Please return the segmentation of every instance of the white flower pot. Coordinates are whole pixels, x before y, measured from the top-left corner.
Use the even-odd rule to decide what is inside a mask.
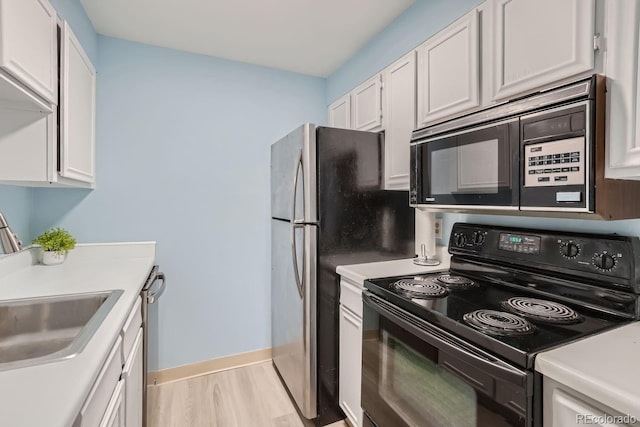
[[[67,255],[67,251],[62,254],[58,254],[52,251],[42,251],[42,264],[47,265],[57,265],[62,264],[65,260]]]

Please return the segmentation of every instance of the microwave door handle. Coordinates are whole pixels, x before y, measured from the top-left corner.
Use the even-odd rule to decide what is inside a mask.
[[[399,310],[365,290],[362,295],[364,304],[380,314],[380,315],[396,324],[427,343],[436,347],[476,367],[500,379],[521,387],[525,385],[527,374],[499,360],[477,354],[467,349],[463,348],[462,343],[457,343],[452,339],[445,336],[446,332],[439,330],[420,319],[407,313],[400,312]]]

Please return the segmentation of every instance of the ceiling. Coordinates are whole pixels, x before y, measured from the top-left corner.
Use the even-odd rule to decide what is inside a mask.
[[[411,5],[416,0],[125,0],[80,0],[96,30],[100,34],[138,42],[271,67],[321,77],[327,77],[349,59],[354,53]]]

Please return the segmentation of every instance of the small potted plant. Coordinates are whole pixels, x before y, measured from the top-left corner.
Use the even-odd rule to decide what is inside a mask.
[[[42,253],[42,263],[45,265],[55,265],[63,263],[65,261],[68,251],[75,248],[76,240],[69,232],[62,228],[55,228],[45,232],[32,241],[35,244],[41,245]]]

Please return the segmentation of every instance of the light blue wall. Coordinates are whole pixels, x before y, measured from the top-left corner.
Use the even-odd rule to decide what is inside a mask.
[[[167,274],[170,283],[159,305],[159,330],[151,333],[158,336],[158,353],[151,352],[150,370],[162,369],[247,351],[270,347],[270,144],[303,122],[326,123],[325,80],[277,70],[103,37],[98,39],[97,139],[97,187],[95,191],[56,189],[36,189],[34,229],[41,230],[56,225],[68,228],[83,242],[158,240],[158,263]]]
[[[410,51],[455,20],[480,4],[484,0],[416,0],[416,2],[361,49],[348,61],[328,78],[326,104],[329,104]]]

